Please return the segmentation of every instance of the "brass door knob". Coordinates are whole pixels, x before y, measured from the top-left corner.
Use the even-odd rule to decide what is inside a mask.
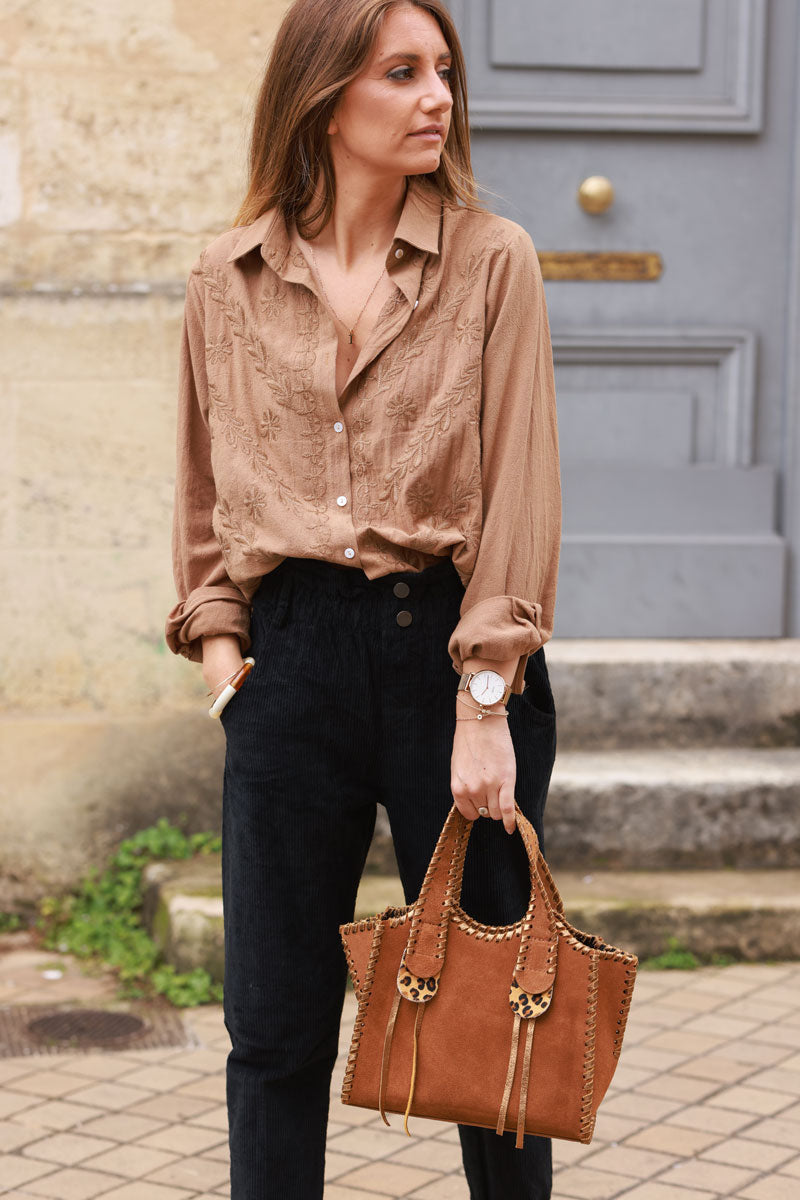
[[[614,189],[609,179],[599,175],[593,175],[584,179],[578,188],[577,195],[578,202],[583,210],[590,214],[596,214],[604,212],[610,207],[614,199]]]

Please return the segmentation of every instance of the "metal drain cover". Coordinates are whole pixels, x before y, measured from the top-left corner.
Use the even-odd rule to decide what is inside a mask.
[[[129,1013],[88,1009],[59,1012],[35,1018],[29,1022],[27,1027],[31,1037],[41,1042],[66,1044],[71,1046],[84,1045],[101,1046],[126,1044],[146,1030],[145,1022],[140,1018]]]
[[[95,1009],[74,1005],[22,1005],[0,1008],[0,1058],[76,1050],[109,1050],[140,1049],[173,1046],[200,1046],[200,1042],[183,1024],[177,1012],[168,1004],[150,1002],[146,1004],[131,1003],[127,1008],[109,1009]]]

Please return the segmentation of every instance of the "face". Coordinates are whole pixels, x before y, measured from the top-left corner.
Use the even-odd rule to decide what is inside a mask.
[[[428,12],[410,5],[398,5],[387,11],[371,55],[360,75],[345,88],[329,125],[330,145],[336,167],[358,166],[388,178],[436,171],[450,126],[453,99],[450,91],[451,55],[438,23]]]

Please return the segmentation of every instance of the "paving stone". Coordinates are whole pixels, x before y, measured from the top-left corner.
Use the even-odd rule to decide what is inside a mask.
[[[65,1168],[27,1183],[26,1187],[34,1196],[47,1197],[53,1200],[91,1200],[95,1197],[105,1194],[120,1181],[117,1177],[79,1167]]]
[[[36,1071],[16,1080],[15,1087],[18,1092],[27,1093],[39,1097],[59,1098],[69,1093],[74,1093],[80,1089],[85,1088],[85,1080],[75,1075],[52,1070]]]
[[[786,1163],[782,1164],[780,1168],[779,1174],[784,1175],[788,1175],[792,1177],[800,1179],[800,1156]]]
[[[625,1140],[625,1146],[659,1151],[676,1156],[692,1156],[720,1141],[720,1134],[666,1124],[647,1126]]]
[[[373,1162],[358,1168],[337,1180],[338,1185],[343,1187],[379,1189],[393,1197],[405,1196],[414,1189],[431,1182],[437,1178],[437,1172],[384,1161],[380,1163]]]
[[[790,1104],[790,1098],[783,1093],[773,1092],[745,1085],[739,1085],[722,1090],[709,1099],[708,1103],[715,1107],[736,1109],[747,1112],[755,1116],[760,1115],[773,1115]]]
[[[668,1115],[665,1119],[668,1124],[684,1128],[695,1129],[727,1135],[736,1132],[753,1121],[752,1114],[731,1109],[713,1108],[706,1105],[692,1105]]]
[[[37,1178],[53,1172],[52,1164],[32,1160],[13,1155],[1,1155],[0,1160],[0,1176],[4,1187],[16,1187],[22,1185],[28,1185]]]
[[[558,1190],[561,1196],[577,1200],[612,1200],[618,1193],[631,1186],[631,1177],[594,1170],[584,1166],[574,1166],[558,1174]]]
[[[386,1161],[409,1166],[416,1166],[442,1172],[448,1172],[458,1169],[462,1163],[461,1145],[443,1143],[433,1139],[424,1139],[416,1142],[392,1153]]]
[[[118,1110],[126,1108],[150,1098],[151,1093],[141,1088],[132,1087],[109,1081],[105,1081],[89,1086],[84,1086],[70,1094],[71,1101],[77,1104],[84,1103],[106,1109]]]
[[[656,1181],[650,1181],[624,1193],[624,1200],[718,1200],[717,1193],[675,1186]]]
[[[637,1095],[642,1094],[678,1100],[687,1103],[706,1098],[718,1089],[718,1083],[672,1074],[662,1074],[640,1085],[636,1090]]]
[[[447,1175],[409,1193],[408,1200],[469,1200],[469,1190],[464,1176]],[[360,1200],[360,1193],[351,1193],[341,1200]],[[329,1200],[326,1193],[325,1200]]]
[[[170,1186],[181,1187],[197,1190],[211,1186],[217,1187],[229,1178],[229,1169],[227,1164],[196,1156],[179,1159],[157,1170],[148,1173],[147,1181]]]
[[[735,1138],[727,1139],[702,1152],[699,1157],[703,1159],[757,1170],[762,1172],[771,1170],[792,1158],[795,1153],[793,1149],[747,1138],[746,1134]]]
[[[604,1148],[586,1160],[583,1165],[586,1169],[628,1175],[638,1179],[645,1179],[666,1169],[675,1161],[674,1156],[660,1152],[635,1148],[626,1144]]]
[[[337,1152],[354,1154],[371,1160],[380,1159],[405,1148],[410,1141],[404,1132],[398,1132],[387,1129],[378,1130],[374,1129],[361,1128],[354,1129],[327,1141],[328,1148]],[[409,1129],[412,1125],[413,1118],[409,1119]]]
[[[333,1180],[359,1166],[366,1165],[367,1159],[350,1154],[334,1152],[327,1148],[325,1159],[325,1180]]]
[[[124,1114],[107,1114],[81,1124],[81,1132],[104,1138],[109,1138],[118,1142],[124,1142],[130,1140],[136,1140],[165,1127],[165,1123],[148,1117],[125,1112]]]
[[[67,1129],[102,1115],[102,1110],[97,1107],[60,1100],[49,1100],[29,1107],[16,1113],[15,1120],[20,1123],[55,1129]]]
[[[736,1167],[701,1160],[696,1157],[676,1162],[666,1175],[658,1180],[678,1186],[685,1186],[727,1195],[735,1190],[743,1187],[754,1179],[757,1172]]]
[[[0,1121],[0,1154],[16,1150],[31,1142],[38,1140],[48,1132],[45,1128],[19,1124],[13,1121]]]
[[[378,1193],[372,1190],[366,1191],[359,1190],[356,1195],[351,1187],[341,1187],[334,1184],[325,1187],[324,1196],[324,1200],[355,1200],[355,1196],[357,1195],[358,1200],[394,1200],[394,1198],[384,1193]]]
[[[730,1084],[736,1083],[753,1074],[754,1068],[752,1064],[745,1064],[723,1057],[721,1053],[711,1053],[695,1058],[691,1058],[672,1069],[675,1075],[683,1075]]]
[[[749,1126],[746,1131],[749,1138],[772,1143],[782,1146],[788,1146],[800,1151],[800,1122],[778,1118],[771,1118]]]
[[[126,1178],[138,1178],[148,1174],[172,1162],[178,1157],[176,1154],[131,1142],[126,1145],[118,1145],[94,1158],[86,1165],[99,1170],[104,1170]]]
[[[33,1158],[63,1165],[73,1165],[115,1146],[113,1141],[76,1133],[58,1133],[30,1143],[23,1148],[22,1153]]]
[[[181,1155],[187,1155],[205,1152],[220,1145],[223,1141],[227,1142],[227,1133],[211,1129],[205,1129],[185,1124],[178,1124],[165,1127],[138,1139],[138,1145],[171,1151]]]
[[[744,1200],[797,1200],[797,1184],[794,1180],[781,1177],[773,1174],[770,1178],[755,1181],[736,1194]]]
[[[169,1187],[162,1186],[148,1181],[134,1181],[122,1185],[104,1194],[101,1200],[194,1200],[195,1192],[183,1188]]]

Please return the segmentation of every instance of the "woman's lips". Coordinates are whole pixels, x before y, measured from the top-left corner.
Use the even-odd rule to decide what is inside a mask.
[[[442,134],[437,131],[423,131],[408,135],[424,140],[441,140]]]

